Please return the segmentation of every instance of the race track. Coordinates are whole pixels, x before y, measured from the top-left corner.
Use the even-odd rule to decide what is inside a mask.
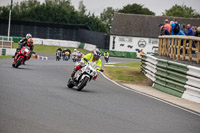
[[[4,60],[0,60],[0,133],[200,133],[200,116],[193,114],[151,98],[122,88],[105,79],[101,74],[96,81],[92,81],[80,92],[75,89],[70,89],[66,87],[67,81],[72,72],[74,63],[70,60],[69,62],[60,61],[56,62],[53,55],[48,55],[50,57],[48,61],[42,61],[33,59],[27,62],[25,66],[21,66],[17,69],[11,67],[12,59]],[[137,60],[111,58],[111,61],[116,62],[136,61]]]

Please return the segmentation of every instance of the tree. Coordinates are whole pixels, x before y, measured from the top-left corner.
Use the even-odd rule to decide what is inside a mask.
[[[108,27],[97,17],[93,14],[91,16],[90,12],[87,16],[85,13],[87,8],[83,5],[83,2],[80,2],[80,7],[78,11],[77,12],[72,4],[71,6],[71,0],[45,0],[45,2],[41,4],[41,3],[36,0],[25,0],[19,3],[14,3],[14,4],[12,12],[12,19],[15,20],[39,21],[68,24],[81,24],[89,26],[93,31],[101,32],[105,32],[108,33]],[[10,6],[5,6],[1,7],[0,5],[0,18],[7,19],[8,19]]]
[[[81,15],[84,15],[85,14],[87,10],[85,5],[83,4],[83,0],[81,0],[79,3],[79,5],[78,10]]]
[[[102,11],[104,12],[100,14],[100,17],[101,21],[102,21],[107,24],[110,25],[111,25],[112,20],[114,13],[116,10],[115,11],[112,7],[108,7]]]
[[[185,5],[180,6],[180,5],[175,4],[174,6],[167,10],[165,10],[165,13],[164,11],[163,16],[171,16],[178,17],[193,18],[199,18],[200,16],[199,12],[198,14],[194,9],[191,8],[193,7],[188,7]]]
[[[148,8],[144,8],[143,5],[134,3],[135,4],[130,5],[132,4],[129,4],[125,6],[117,12],[124,13],[139,14],[151,15],[155,15],[155,13],[154,12],[149,10]]]

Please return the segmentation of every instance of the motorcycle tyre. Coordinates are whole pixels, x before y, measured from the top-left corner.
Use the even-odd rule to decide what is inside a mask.
[[[67,84],[68,88],[73,88],[75,85],[71,82],[71,78],[69,79]]]
[[[15,67],[18,68],[19,64],[20,66],[23,60],[22,56],[20,59],[17,59]]]
[[[79,83],[77,87],[78,88],[77,91],[81,91],[86,85],[89,80],[89,78],[87,77],[85,77],[79,86]]]

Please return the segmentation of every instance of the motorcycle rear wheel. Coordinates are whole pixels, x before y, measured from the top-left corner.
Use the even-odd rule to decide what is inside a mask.
[[[86,77],[81,81],[80,85],[79,83],[77,87],[78,89],[76,90],[80,91],[84,88],[89,80],[89,79],[90,78]]]

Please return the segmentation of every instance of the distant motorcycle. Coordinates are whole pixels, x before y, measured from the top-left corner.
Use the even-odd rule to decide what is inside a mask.
[[[26,47],[22,47],[22,48],[17,54],[14,59],[14,61],[12,65],[13,67],[18,68],[20,65],[25,63],[25,61],[29,60],[31,55],[31,52],[29,47],[25,46]]]
[[[56,53],[56,61],[59,61],[61,58],[61,51],[59,49]]]
[[[75,54],[73,54],[72,57],[73,62],[76,62],[78,59],[77,55]]]
[[[107,63],[108,63],[109,57],[110,56],[104,56],[104,58],[106,62]]]
[[[77,86],[77,90],[80,91],[87,85],[87,83],[97,75],[96,67],[96,63],[94,61],[93,63],[89,62],[87,64],[78,71],[75,73],[74,77],[70,77],[70,79],[68,81],[67,86],[70,88],[74,88],[72,87]]]

